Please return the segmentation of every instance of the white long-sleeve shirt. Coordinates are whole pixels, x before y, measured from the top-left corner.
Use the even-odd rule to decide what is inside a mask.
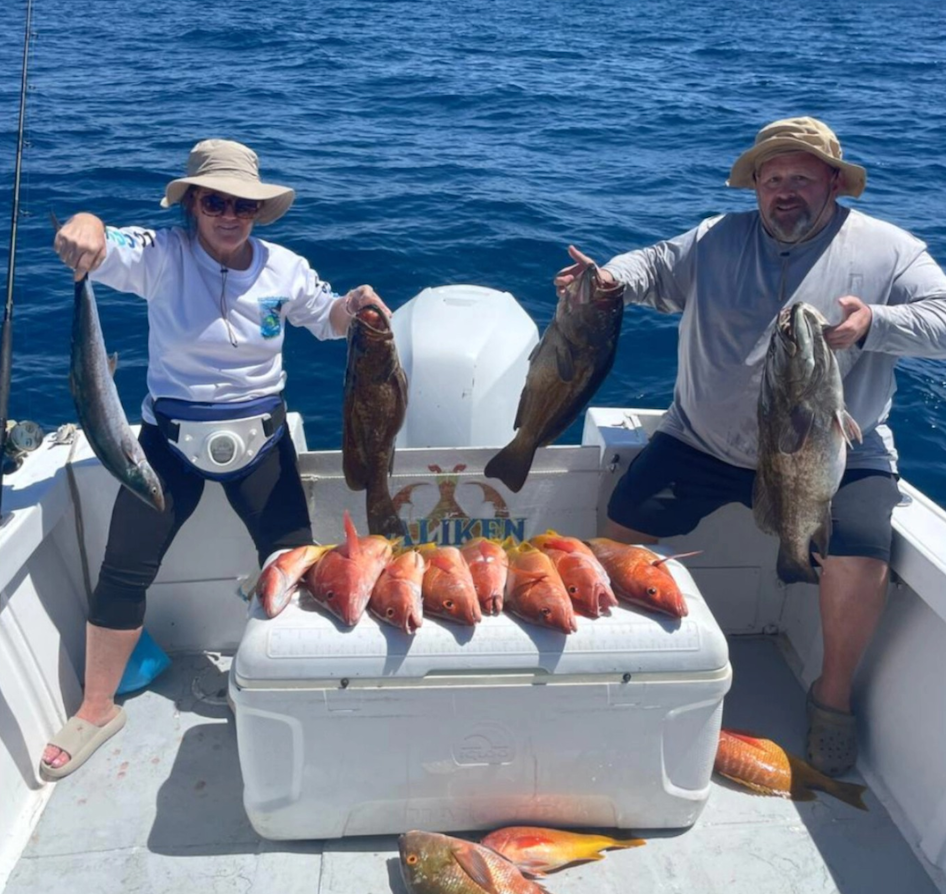
[[[198,402],[229,402],[246,400],[281,393],[286,377],[281,363],[285,322],[308,328],[319,340],[340,337],[331,324],[329,315],[335,296],[329,283],[321,281],[305,259],[283,247],[251,237],[253,260],[246,270],[227,269],[210,257],[197,241],[180,228],[154,230],[132,227],[119,229],[106,227],[107,257],[91,279],[148,300],[149,337],[148,394],[142,406],[143,419],[154,424],[152,400],[165,397]]]
[[[695,447],[733,465],[754,469],[757,461],[757,404],[766,350],[780,309],[801,300],[817,307],[833,325],[842,320],[838,298],[852,294],[871,306],[872,324],[863,345],[838,352],[847,408],[861,428],[865,441],[848,453],[848,467],[896,471],[897,455],[887,421],[895,389],[894,366],[900,356],[946,357],[946,275],[927,253],[925,244],[902,229],[840,205],[830,223],[811,240],[791,246],[779,242],[766,232],[757,211],[729,214],[707,219],[689,232],[656,245],[617,256],[604,267],[626,286],[624,302],[649,305],[663,312],[682,312],[678,345],[678,370],[673,401],[660,429]]]

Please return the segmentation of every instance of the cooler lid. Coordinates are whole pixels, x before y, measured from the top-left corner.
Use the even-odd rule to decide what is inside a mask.
[[[354,628],[347,628],[306,599],[296,599],[276,618],[268,619],[255,601],[231,670],[238,685],[245,688],[279,688],[327,681],[363,679],[415,680],[444,674],[541,673],[554,675],[639,674],[643,673],[688,674],[722,670],[728,663],[727,641],[685,567],[673,560],[667,563],[686,599],[690,613],[680,621],[622,605],[596,620],[578,617],[578,630],[570,636],[527,623],[507,614],[485,618],[473,628],[427,618],[413,637],[366,614]]]

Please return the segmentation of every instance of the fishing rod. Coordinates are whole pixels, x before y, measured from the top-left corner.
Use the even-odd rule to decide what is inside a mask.
[[[12,338],[13,292],[19,211],[19,202],[26,101],[29,52],[31,28],[32,0],[27,0],[22,69],[19,116],[15,165],[10,244],[5,307],[2,332],[0,336],[0,459],[4,456],[6,447],[9,398],[12,370]],[[2,519],[3,470],[0,464],[0,519]]]

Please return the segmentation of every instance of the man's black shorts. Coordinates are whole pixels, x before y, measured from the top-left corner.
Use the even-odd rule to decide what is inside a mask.
[[[725,463],[664,433],[657,432],[617,483],[609,502],[608,516],[612,521],[641,533],[661,538],[690,533],[703,518],[724,505],[735,502],[751,507],[755,472]],[[891,515],[900,498],[895,475],[881,470],[856,469],[845,472],[831,507],[833,526],[829,553],[834,556],[860,556],[876,558],[889,563],[892,536]]]

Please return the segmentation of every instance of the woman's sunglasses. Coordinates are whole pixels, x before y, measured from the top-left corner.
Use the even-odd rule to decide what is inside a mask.
[[[241,198],[225,197],[215,193],[202,194],[199,200],[200,207],[205,215],[214,217],[223,215],[228,207],[232,207],[233,215],[240,219],[252,219],[257,216],[262,206],[260,201]]]

